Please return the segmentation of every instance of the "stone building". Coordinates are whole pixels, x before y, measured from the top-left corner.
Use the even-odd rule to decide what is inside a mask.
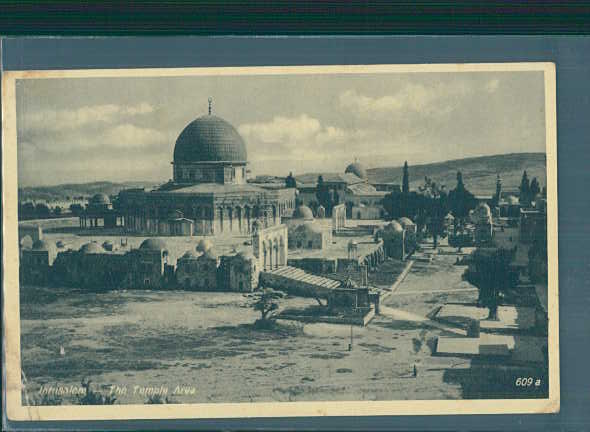
[[[386,256],[394,259],[403,260],[406,258],[405,240],[405,231],[400,223],[396,221],[393,221],[377,232],[376,237],[383,240],[383,248]]]
[[[258,279],[260,271],[257,258],[251,253],[240,252],[232,256],[222,256],[219,268],[219,284],[222,290],[237,292],[250,292],[258,288]]]
[[[281,190],[267,189],[247,183],[246,179],[247,155],[245,142],[233,126],[221,118],[211,114],[211,106],[208,115],[201,116],[187,125],[177,138],[173,155],[173,179],[155,190],[129,189],[120,192],[118,202],[119,210],[123,216],[126,229],[131,232],[166,236],[167,227],[171,222],[170,215],[177,211],[185,218],[193,222],[193,235],[247,234],[251,233],[253,221],[260,220],[265,227],[281,224],[281,216],[294,199],[294,191],[284,194]]]
[[[31,248],[24,248],[21,250],[20,263],[20,279],[22,283],[39,284],[43,284],[48,282],[50,278],[50,268],[55,258],[55,251],[51,244],[43,240],[38,240],[32,243]]]
[[[161,288],[167,285],[165,280],[173,270],[173,267],[168,265],[168,251],[164,242],[160,239],[146,239],[141,244],[139,248],[131,250],[128,254],[130,267],[128,271],[131,280],[128,281],[129,285],[134,287],[155,288]]]
[[[158,289],[170,286],[174,272],[174,267],[167,264],[168,253],[165,244],[160,239],[148,239],[143,241],[139,248],[127,252],[119,251],[108,251],[98,244],[93,242],[84,244],[79,250],[69,250],[58,253],[52,268],[53,279],[57,283],[100,291],[114,289],[139,288]]]
[[[312,223],[306,223],[289,228],[289,249],[325,249],[329,247],[330,243],[330,231],[324,229],[320,226]]]
[[[177,260],[176,281],[181,288],[192,290],[207,291],[214,291],[218,290],[218,275],[219,259],[211,247],[201,250],[199,256],[192,251],[188,251],[181,257]]]
[[[492,217],[490,207],[484,203],[480,203],[473,212],[472,217],[475,226],[474,235],[475,244],[478,246],[490,244],[492,240],[493,230]]]
[[[313,214],[310,208],[304,205],[300,205],[295,210],[292,218],[288,220],[287,224],[288,228],[288,245],[289,249],[325,249],[331,244],[331,227],[323,225],[314,219]]]
[[[397,220],[405,231],[404,240],[404,246],[406,254],[413,252],[417,246],[417,226],[412,220],[407,217],[402,217]]]
[[[124,221],[120,214],[114,209],[109,197],[105,194],[99,193],[91,197],[84,211],[80,215],[79,220],[80,224],[80,228],[113,228],[123,225]]]
[[[516,219],[520,217],[520,213],[521,207],[520,203],[519,198],[513,195],[509,195],[505,198],[501,199],[498,204],[499,210],[499,216],[507,218]]]
[[[253,254],[259,262],[257,267],[260,271],[276,269],[287,264],[288,254],[288,231],[287,226],[283,224],[270,227],[263,227],[261,222],[254,223],[254,230],[252,238]]]
[[[334,205],[344,204],[346,208],[346,217],[352,219],[380,219],[384,217],[385,213],[382,203],[383,199],[389,192],[385,190],[378,190],[368,182],[367,174],[366,170],[362,164],[356,161],[347,166],[344,173],[321,173],[324,186],[330,190],[334,199]],[[298,183],[297,188],[299,192],[298,196],[301,203],[311,208],[317,208],[320,204],[317,199],[317,178],[313,181],[304,183]]]
[[[56,283],[79,288],[103,291],[127,287],[127,283],[130,261],[125,254],[110,253],[96,243],[85,243],[79,250],[70,250],[59,252],[53,265],[52,273]]]

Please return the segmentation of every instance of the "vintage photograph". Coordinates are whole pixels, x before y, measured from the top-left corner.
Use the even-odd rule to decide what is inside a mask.
[[[325,414],[362,415],[364,407],[395,401],[460,401],[467,411],[486,412],[485,404],[465,405],[468,401],[494,401],[488,406],[506,410],[556,410],[559,406],[557,319],[557,210],[554,69],[550,63],[529,64],[254,68],[43,72],[6,74],[3,84],[3,158],[15,179],[4,180],[4,203],[5,259],[14,284],[5,284],[5,314],[15,333],[7,359],[15,384],[9,388],[21,407],[56,407],[89,405],[130,406],[199,404],[203,417],[218,404],[256,405],[260,416],[269,416],[280,403],[311,402]]]

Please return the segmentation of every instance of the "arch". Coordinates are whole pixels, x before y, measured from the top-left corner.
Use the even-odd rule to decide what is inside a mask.
[[[279,255],[279,265],[284,266],[287,264],[286,261],[286,256],[285,251],[286,247],[284,238],[281,234],[281,236],[279,236],[279,250],[280,248]]]
[[[242,208],[238,206],[235,210],[236,210],[235,215],[236,213],[236,217],[238,224],[238,231],[239,233],[243,233],[243,213]]]
[[[231,233],[233,230],[233,208],[231,207],[227,207],[228,220],[229,226],[229,232]]]
[[[268,256],[267,249],[266,244],[267,243],[263,242],[263,269],[266,270],[267,266],[267,254]]]
[[[251,231],[251,208],[248,204],[246,207],[245,205],[246,223],[246,228],[247,233],[250,233]]]
[[[223,232],[224,228],[224,220],[223,207],[218,207],[218,215],[220,230],[220,232]]]
[[[279,249],[278,242],[275,241],[274,246],[274,267],[275,269],[279,267]]]

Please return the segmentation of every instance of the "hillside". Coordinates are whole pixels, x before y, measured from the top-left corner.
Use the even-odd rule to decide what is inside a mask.
[[[536,176],[541,186],[546,186],[546,159],[544,153],[516,153],[510,154],[468,158],[420,165],[409,165],[410,188],[414,189],[423,184],[425,175],[432,178],[434,182],[445,184],[449,190],[455,187],[457,170],[462,172],[465,185],[473,193],[479,195],[490,195],[495,192],[496,176],[499,172],[501,177],[504,190],[518,190],[524,169],[526,170],[530,180]],[[367,173],[370,182],[393,182],[401,185],[403,166],[367,169]],[[297,176],[298,181],[311,182],[316,180],[318,175],[310,173]]]
[[[19,200],[24,202],[29,201],[45,201],[49,202],[58,201],[68,201],[76,197],[88,197],[98,193],[103,193],[109,196],[116,195],[121,189],[153,186],[153,182],[130,182],[116,183],[105,181],[76,184],[66,184],[51,186],[44,186],[19,188]]]

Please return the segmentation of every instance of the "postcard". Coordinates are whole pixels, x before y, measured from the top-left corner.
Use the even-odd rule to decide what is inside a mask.
[[[3,318],[7,415],[10,420],[56,420],[543,413],[559,412],[556,87],[553,63],[497,63],[491,64],[353,65],[279,67],[7,71],[2,78]]]

